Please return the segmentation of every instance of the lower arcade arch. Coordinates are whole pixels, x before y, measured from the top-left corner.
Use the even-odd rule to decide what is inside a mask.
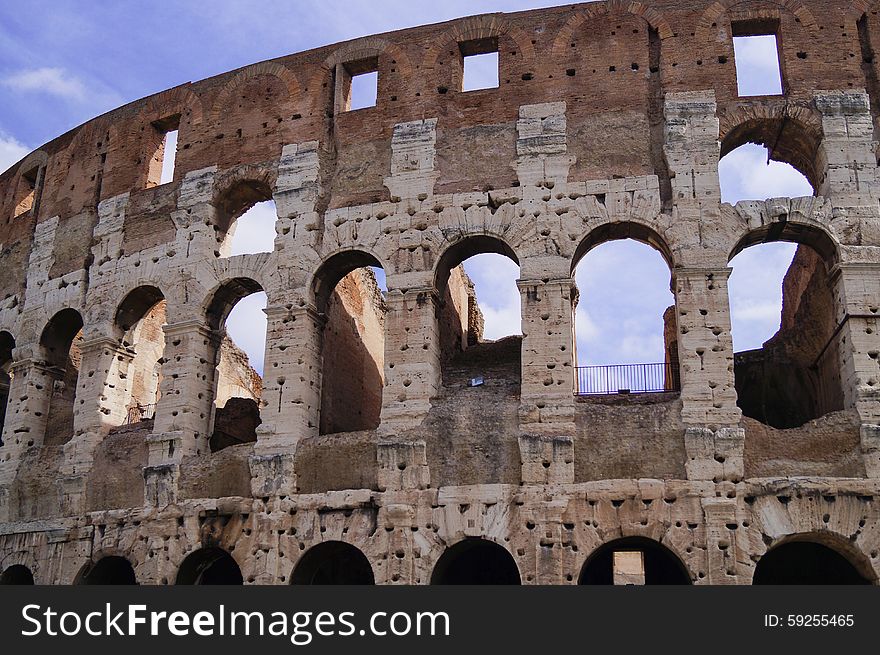
[[[137,585],[137,581],[133,566],[127,559],[119,556],[106,556],[95,562],[89,562],[80,571],[75,582],[78,585]]]
[[[193,552],[184,559],[179,568],[176,578],[175,585],[243,585],[243,577],[239,565],[228,552],[218,547],[204,547]]]
[[[34,585],[35,583],[33,574],[29,568],[20,564],[8,566],[0,575],[0,585]]]
[[[671,550],[654,540],[642,537],[626,537],[602,545],[592,553],[583,566],[578,581],[578,585],[685,585],[692,584],[692,580],[685,565]]]
[[[374,573],[367,557],[357,548],[344,542],[336,541],[329,541],[314,546],[305,552],[296,565],[291,575],[290,583],[295,585],[375,585]]]
[[[499,544],[481,538],[468,538],[446,549],[435,565],[431,577],[431,585],[521,585],[521,578],[516,562],[508,550]]]
[[[758,560],[752,579],[752,585],[866,585],[875,583],[876,577],[868,563],[854,563],[854,557],[845,556],[838,549],[820,541],[801,537],[797,537],[772,547]]]
[[[57,312],[49,321],[43,331],[40,340],[42,355],[53,379],[52,385],[48,392],[48,407],[45,418],[46,426],[44,441],[45,445],[62,445],[73,437],[74,409],[80,364],[83,320],[79,312],[71,307]]]

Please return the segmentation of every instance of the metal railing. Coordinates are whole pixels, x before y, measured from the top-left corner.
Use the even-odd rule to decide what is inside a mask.
[[[126,425],[134,424],[139,422],[153,419],[155,415],[156,404],[150,404],[148,405],[139,405],[129,408],[126,417]]]
[[[603,395],[671,392],[680,390],[679,366],[677,362],[654,364],[632,364],[576,367],[575,395]]]

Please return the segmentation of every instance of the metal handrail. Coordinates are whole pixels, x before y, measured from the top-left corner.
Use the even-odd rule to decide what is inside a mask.
[[[149,404],[147,405],[137,405],[128,409],[125,425],[129,425],[140,422],[153,419],[155,415],[156,404]]]
[[[576,367],[575,395],[605,395],[673,392],[681,390],[678,362],[668,362],[655,364],[628,364]]]

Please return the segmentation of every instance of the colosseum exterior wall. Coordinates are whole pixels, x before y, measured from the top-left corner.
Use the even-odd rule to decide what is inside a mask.
[[[525,584],[574,584],[594,550],[621,537],[643,537],[660,543],[680,559],[694,584],[749,584],[762,555],[779,544],[811,539],[840,551],[869,582],[880,574],[880,179],[878,173],[880,6],[870,0],[612,0],[516,13],[484,15],[349,41],[249,66],[132,102],[49,142],[0,176],[0,344],[11,378],[0,449],[0,570],[26,565],[38,583],[67,584],[108,554],[126,558],[142,584],[173,584],[186,557],[206,546],[230,552],[247,583],[287,583],[312,546],[343,541],[365,553],[378,584],[427,584],[445,549],[472,537],[494,542],[510,553]],[[579,399],[573,395],[573,268],[589,248],[617,238],[635,238],[657,247],[672,270],[680,389],[651,398]],[[828,413],[794,428],[770,427],[744,415],[737,401],[727,284],[730,258],[745,247],[770,240],[794,241],[815,251],[810,270],[786,282],[790,312],[772,353],[786,352],[785,334],[820,354],[804,364],[835,382]],[[337,282],[363,266],[384,267],[388,288],[347,328],[384,338],[384,353],[333,353],[335,362],[379,362],[378,427],[326,435],[320,430],[327,322]],[[216,366],[224,319],[236,300],[259,289],[267,293],[268,328],[256,440],[212,451]],[[520,266],[523,339],[473,346],[474,358],[448,356],[441,333],[468,304],[466,280],[450,291],[445,274],[476,252],[506,253]],[[722,204],[717,160],[746,141],[760,143],[808,175],[816,196]],[[162,298],[166,305],[156,418],[126,426],[129,367],[138,349],[126,320]],[[779,38],[784,95],[738,97],[732,35],[770,25]],[[267,198],[278,208],[273,252],[229,257],[229,237],[242,210]],[[462,52],[498,47],[499,88],[461,92]],[[351,73],[378,69],[378,101],[373,108],[345,111]],[[173,182],[157,185],[156,167],[165,130],[180,127]],[[81,327],[75,375],[55,343],[68,343]],[[806,309],[817,287],[829,297],[823,313]],[[469,321],[459,319],[455,341],[468,343]],[[67,398],[73,416],[58,418],[59,398]],[[767,357],[748,370],[769,370]]]

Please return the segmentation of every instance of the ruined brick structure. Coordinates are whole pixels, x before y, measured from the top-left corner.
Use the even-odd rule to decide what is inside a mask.
[[[38,149],[0,176],[0,362],[8,395],[0,451],[0,568],[6,581],[180,583],[230,581],[253,583],[518,581],[539,584],[651,581],[736,584],[784,579],[785,561],[814,562],[802,570],[832,571],[836,580],[876,582],[880,565],[880,206],[876,130],[880,125],[880,4],[867,0],[610,0],[520,13],[485,15],[370,37],[264,62],[150,96],[90,121]],[[573,268],[592,247],[620,237],[638,239],[660,250],[672,273],[675,309],[667,315],[667,349],[676,353],[680,391],[579,398],[573,394]],[[803,245],[788,276],[782,330],[763,350],[733,357],[727,289],[730,258],[749,245],[779,239]],[[484,343],[468,282],[457,265],[481,251],[507,255],[520,266],[523,337]],[[718,158],[748,141],[804,172],[816,196],[721,204]],[[242,361],[218,369],[225,318],[238,299],[262,289],[268,295],[268,329],[262,381]],[[784,94],[738,97],[732,36],[767,32],[778,36]],[[277,235],[272,253],[228,256],[235,221],[253,202],[275,199]],[[462,92],[462,56],[498,49],[500,88]],[[351,76],[378,70],[377,106],[347,112]],[[173,183],[157,184],[165,132],[180,128]],[[155,418],[126,420],[130,408],[155,404]],[[381,295],[367,266],[385,268],[388,291]]]

